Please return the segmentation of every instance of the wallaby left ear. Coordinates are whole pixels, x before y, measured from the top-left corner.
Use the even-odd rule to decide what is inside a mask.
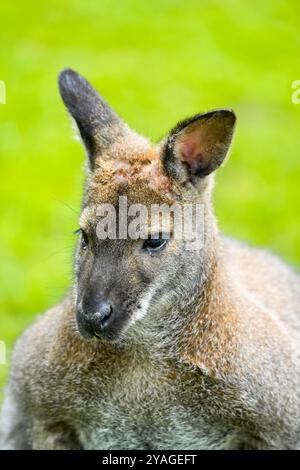
[[[195,116],[180,123],[171,131],[164,146],[162,155],[163,163],[167,172],[170,176],[183,182],[189,181],[196,184],[197,179],[208,175],[219,167],[224,160],[229,150],[235,128],[236,117],[233,111],[224,109],[225,110],[217,110]]]
[[[124,125],[122,121],[93,87],[88,81],[76,72],[70,69],[64,69],[59,76],[59,88],[61,96],[69,112],[76,122],[83,141],[88,152],[91,167],[93,167],[97,155],[101,154],[104,148],[109,147],[120,133],[124,133]]]

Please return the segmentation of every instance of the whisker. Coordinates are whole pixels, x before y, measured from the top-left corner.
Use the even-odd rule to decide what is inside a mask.
[[[78,216],[79,214],[78,210],[76,210],[70,206],[70,205],[63,201],[59,199],[53,198],[54,201],[59,203],[61,204],[70,210]]]

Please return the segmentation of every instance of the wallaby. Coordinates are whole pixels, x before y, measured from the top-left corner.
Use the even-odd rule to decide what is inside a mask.
[[[62,303],[51,309],[23,334],[16,344],[1,417],[0,447],[6,449],[280,449],[300,448],[300,277],[274,256],[228,239],[219,234],[211,203],[214,171],[223,163],[231,144],[236,118],[231,110],[215,110],[180,122],[161,143],[154,145],[128,128],[85,79],[67,68],[59,76],[60,93],[69,112],[76,122],[88,155],[87,178],[80,220],[80,231],[75,260],[75,283]],[[156,237],[103,239],[97,236],[97,206],[108,203],[118,210],[119,196],[126,196],[128,204],[141,204],[149,208],[154,204],[200,204],[204,207],[203,242],[198,249],[188,249],[186,238],[165,237],[160,231]]]

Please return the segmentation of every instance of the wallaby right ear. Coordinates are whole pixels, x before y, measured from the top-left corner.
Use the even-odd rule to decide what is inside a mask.
[[[224,160],[229,150],[233,135],[236,118],[232,110],[217,110],[195,116],[180,123],[172,130],[167,139],[163,148],[163,153],[162,157],[164,166],[169,175],[183,183],[189,181],[196,184],[198,179],[208,175],[220,166]]]
[[[120,119],[91,85],[81,76],[76,72],[70,69],[64,69],[59,76],[59,88],[61,96],[69,112],[76,122],[83,141],[87,149],[91,165],[93,166],[96,155],[100,154],[104,149],[111,145],[119,131],[123,128],[123,124]]]

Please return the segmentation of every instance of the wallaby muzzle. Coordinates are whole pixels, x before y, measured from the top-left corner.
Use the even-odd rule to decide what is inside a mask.
[[[77,310],[77,314],[80,318],[79,320],[82,326],[86,329],[88,333],[98,337],[107,332],[113,323],[115,318],[115,310],[111,301],[98,295],[94,296],[84,296],[82,300],[79,304]]]

